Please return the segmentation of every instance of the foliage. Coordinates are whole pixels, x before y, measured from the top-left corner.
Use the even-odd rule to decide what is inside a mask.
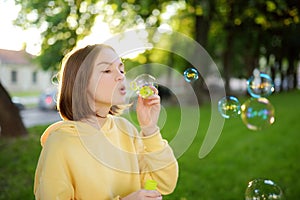
[[[208,200],[222,199],[223,200],[236,200],[244,198],[244,194],[248,181],[257,178],[267,178],[272,180],[278,184],[282,189],[285,195],[286,199],[299,199],[300,195],[300,182],[297,176],[300,171],[300,167],[298,163],[299,155],[298,155],[300,143],[298,138],[298,134],[300,127],[298,120],[300,109],[298,106],[300,95],[299,91],[293,91],[295,92],[275,94],[269,98],[275,108],[276,122],[270,127],[262,131],[251,131],[247,129],[239,118],[227,120],[224,127],[220,138],[211,153],[206,157],[202,159],[198,159],[198,153],[207,129],[210,117],[210,105],[201,106],[201,121],[198,133],[193,143],[183,155],[178,160],[180,169],[178,185],[173,194],[165,196],[164,199],[181,200],[199,199]],[[39,139],[41,133],[45,130],[46,126],[41,126],[29,129],[30,135],[25,138],[6,139],[0,141],[0,199],[33,199],[33,177],[39,154],[41,149]],[[179,125],[178,121],[180,117],[180,109],[176,107],[165,107],[167,114],[167,121],[163,128],[162,133],[164,137],[171,141]],[[193,124],[193,119],[189,121]]]
[[[95,18],[99,11],[97,8],[97,0],[77,1],[67,1],[57,0],[49,1],[31,0],[29,1],[15,0],[16,4],[21,5],[21,10],[15,24],[26,28],[34,26],[42,30],[42,38],[41,54],[37,57],[37,61],[42,68],[54,70],[58,68],[63,56],[75,46],[77,41],[83,38],[90,33],[91,28],[94,24]]]
[[[182,0],[178,1],[162,0],[128,0],[124,1],[116,0],[81,0],[77,1],[71,0],[67,1],[59,0],[46,1],[34,0],[27,1],[15,0],[22,8],[16,21],[18,25],[26,28],[32,26],[40,27],[43,31],[42,51],[37,60],[44,69],[54,69],[58,67],[63,56],[76,45],[78,41],[90,33],[91,28],[94,24],[96,16],[101,16],[109,25],[112,32],[119,33],[132,28],[165,28],[185,34],[193,38],[198,42],[220,63],[220,70],[224,72],[225,80],[229,82],[229,76],[249,76],[254,67],[258,67],[259,57],[263,55],[268,59],[272,53],[280,66],[282,58],[287,57],[290,63],[295,62],[298,58],[300,48],[298,40],[300,22],[299,1],[293,0],[260,0],[241,2],[233,0],[229,1],[221,0]],[[181,61],[169,54],[152,50],[132,61],[127,61],[130,67],[137,63],[150,62],[155,56],[155,62],[172,64],[168,66],[177,68],[176,63]],[[170,40],[159,40],[158,42],[164,42],[172,48],[188,48]],[[150,41],[156,43],[153,39],[155,33],[149,33],[148,37]],[[296,73],[292,65],[288,73]],[[168,56],[168,61],[164,60]]]
[[[264,54],[267,58],[272,53],[279,49],[283,50],[288,48],[287,45],[283,45],[284,41],[288,42],[286,33],[281,32],[280,30],[288,30],[294,25],[299,26],[299,11],[300,5],[295,2],[297,1],[270,1],[260,0],[244,2],[231,1],[217,0],[216,8],[215,20],[212,21],[212,27],[209,36],[209,48],[211,49],[216,48],[218,52],[212,51],[213,55],[223,56],[219,53],[229,48],[226,44],[228,34],[233,34],[234,39],[230,47],[232,50],[232,55],[230,55],[231,64],[234,69],[232,76],[248,76],[250,71],[252,73],[253,68],[258,66],[258,57]],[[246,63],[251,58],[253,61]],[[276,54],[276,58],[280,55]]]

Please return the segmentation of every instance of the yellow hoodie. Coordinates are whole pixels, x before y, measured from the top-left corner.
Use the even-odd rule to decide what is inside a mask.
[[[158,182],[157,189],[161,194],[168,194],[172,192],[176,186],[178,175],[178,167],[176,159],[166,140],[162,139],[161,135],[159,131],[153,135],[146,137],[141,137],[135,127],[125,119],[121,117],[109,116],[101,129],[97,129],[85,123],[77,121],[62,121],[49,126],[41,137],[42,149],[38,163],[35,176],[34,191],[36,199],[49,200],[59,199],[60,200],[76,200],[101,200],[118,199],[138,190],[143,188],[145,183],[148,179],[152,179]]]

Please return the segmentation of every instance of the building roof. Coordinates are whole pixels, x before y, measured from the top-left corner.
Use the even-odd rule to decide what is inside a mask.
[[[30,64],[33,57],[34,56],[28,53],[24,50],[16,51],[12,50],[0,49],[0,65],[1,63],[10,64],[22,65],[26,65]]]

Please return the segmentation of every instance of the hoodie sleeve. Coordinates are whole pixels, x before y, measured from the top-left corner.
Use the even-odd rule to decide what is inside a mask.
[[[149,179],[153,179],[158,183],[157,188],[159,192],[165,195],[173,192],[176,186],[178,177],[178,164],[172,150],[167,141],[163,139],[161,135],[159,130],[154,134],[147,137],[142,137],[142,142],[144,147],[143,151],[141,155],[141,160],[140,162],[142,174],[142,185],[145,185],[145,182]]]
[[[145,184],[148,179],[152,179],[158,182],[157,189],[162,194],[169,194],[173,192],[176,186],[178,177],[178,166],[177,161],[172,150],[167,141],[162,138],[161,134],[159,129],[152,135],[145,137],[141,137],[142,134],[139,134],[137,130],[129,121],[123,119],[118,121],[118,125],[120,126],[120,129],[132,136],[135,140],[135,147],[138,154],[139,160],[139,166],[140,174],[141,186],[143,189]]]

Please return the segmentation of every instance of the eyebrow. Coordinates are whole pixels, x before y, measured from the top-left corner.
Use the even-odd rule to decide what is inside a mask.
[[[100,65],[104,64],[111,65],[113,63],[103,61],[103,62],[98,63],[96,64],[97,66]]]
[[[108,62],[104,61],[96,64],[98,66],[104,64],[108,65],[112,65],[113,63]],[[120,62],[118,67],[123,67],[124,65],[124,63],[122,61]]]
[[[124,63],[121,61],[119,65],[119,67],[124,67]]]

